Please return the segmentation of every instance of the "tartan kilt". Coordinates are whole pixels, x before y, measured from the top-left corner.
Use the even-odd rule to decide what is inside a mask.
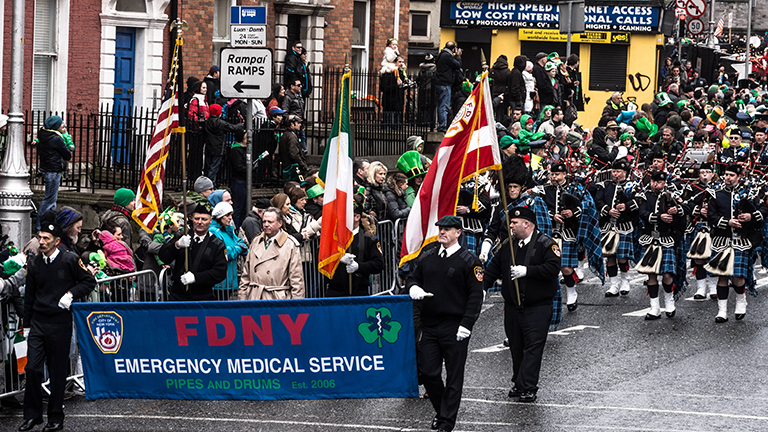
[[[732,277],[739,277],[748,278],[751,268],[754,264],[751,259],[751,257],[753,250],[748,250],[742,251],[734,248],[734,271]]]
[[[575,241],[570,241],[562,240],[561,263],[561,267],[569,267],[574,268],[578,267],[579,263],[578,255],[579,249],[579,243]]]
[[[482,243],[483,237],[483,232],[477,233],[472,233],[467,231],[463,231],[463,236],[466,242],[466,248],[470,251],[476,255],[479,255]]]
[[[623,234],[619,233],[619,241],[615,256],[617,258],[635,260],[635,254],[636,240],[634,232],[628,234]]]
[[[668,273],[673,275],[677,275],[677,266],[676,247],[662,247],[661,263],[659,273],[660,274]]]

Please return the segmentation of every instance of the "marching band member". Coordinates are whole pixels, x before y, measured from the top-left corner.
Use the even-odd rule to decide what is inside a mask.
[[[681,287],[674,282],[676,277],[684,279],[685,275],[684,262],[680,263],[682,252],[681,244],[683,232],[685,228],[685,216],[684,211],[666,187],[667,179],[667,173],[656,171],[651,176],[649,191],[645,191],[645,200],[640,209],[640,219],[643,225],[638,243],[647,248],[643,257],[636,267],[637,271],[648,275],[647,287],[651,306],[650,311],[645,315],[645,320],[655,320],[661,317],[659,297],[658,275],[662,275],[662,283],[665,300],[665,309],[667,317],[674,317],[676,311],[674,297],[675,290]]]
[[[707,271],[719,276],[717,284],[718,312],[714,322],[721,323],[727,322],[727,303],[729,291],[729,278],[736,295],[735,318],[740,321],[746,314],[747,301],[745,292],[747,285],[754,286],[754,249],[760,246],[762,239],[761,227],[764,222],[767,210],[755,197],[751,196],[752,191],[749,186],[741,182],[743,168],[736,164],[729,164],[725,169],[722,186],[713,192],[714,198],[709,202],[708,221],[712,229],[712,247],[713,257],[705,267]]]
[[[693,298],[697,300],[705,300],[708,292],[710,298],[717,299],[716,283],[709,278],[704,267],[711,255],[711,242],[710,229],[707,222],[708,210],[708,204],[711,197],[707,190],[713,185],[710,184],[714,175],[714,164],[704,162],[698,170],[698,177],[696,181],[686,183],[683,187],[682,198],[684,202],[685,213],[692,216],[686,230],[686,245],[687,255],[691,260],[691,266],[697,282],[697,290]]]
[[[625,159],[621,159],[613,163],[611,174],[612,179],[604,183],[603,187],[597,190],[595,200],[600,216],[600,227],[602,235],[603,254],[606,258],[606,265],[609,284],[609,288],[605,293],[605,297],[614,297],[620,295],[628,295],[630,290],[629,275],[630,260],[637,261],[635,246],[635,230],[640,206],[643,201],[642,194],[634,197],[635,191],[640,192],[641,185],[627,180],[631,168],[629,162]],[[619,284],[618,271],[621,270],[621,280]]]

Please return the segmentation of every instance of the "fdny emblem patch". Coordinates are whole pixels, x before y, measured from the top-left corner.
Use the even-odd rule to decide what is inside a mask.
[[[482,267],[478,266],[475,266],[474,269],[474,273],[477,280],[481,282],[483,281],[483,271]]]
[[[90,333],[94,341],[101,351],[106,354],[115,354],[119,351],[122,339],[123,331],[123,321],[121,316],[115,312],[110,311],[108,312],[93,312],[88,315],[87,320]]]
[[[561,257],[561,251],[557,244],[551,245],[553,253],[558,257]]]

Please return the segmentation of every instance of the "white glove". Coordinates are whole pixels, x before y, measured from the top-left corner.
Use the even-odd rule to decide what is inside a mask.
[[[425,297],[427,293],[420,287],[416,285],[415,285],[410,288],[409,293],[410,297],[414,300],[423,300]]]
[[[479,260],[483,263],[487,261],[489,253],[492,248],[492,244],[491,242],[486,240],[482,243],[481,247],[481,251],[479,256]]]
[[[69,310],[71,306],[73,298],[73,296],[71,293],[67,292],[67,293],[63,295],[59,301],[58,306],[59,307],[63,309]]]
[[[177,248],[186,248],[190,246],[191,244],[191,236],[187,234],[185,234],[177,240],[176,245]]]
[[[359,264],[355,261],[354,260],[347,264],[346,269],[347,273],[355,273],[359,267]]]
[[[481,292],[483,292],[483,298],[482,302],[484,303],[485,300],[487,295],[487,291],[485,289]]]
[[[511,266],[510,269],[510,276],[511,280],[514,280],[520,278],[525,277],[527,273],[527,268],[524,266],[517,265],[519,266]]]
[[[340,263],[347,265],[351,264],[354,260],[356,256],[353,254],[345,253],[340,259]]]
[[[181,283],[185,285],[190,285],[195,283],[195,277],[193,273],[192,272],[188,272],[181,275],[180,278]]]
[[[456,336],[456,341],[461,341],[469,337],[471,333],[471,331],[463,326],[459,326]]]
[[[24,328],[23,331],[23,335],[25,339],[27,339],[29,338],[29,334],[31,329],[29,328]]]

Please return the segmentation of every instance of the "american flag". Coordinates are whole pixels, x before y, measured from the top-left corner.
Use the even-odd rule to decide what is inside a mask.
[[[135,209],[132,214],[133,219],[146,231],[150,233],[154,230],[158,222],[159,216],[163,209],[160,208],[163,190],[163,183],[165,167],[165,161],[168,156],[170,140],[173,129],[179,127],[177,80],[177,64],[175,60],[171,70],[171,75],[169,81],[170,89],[160,108],[145,162],[137,192]]]
[[[722,16],[717,24],[716,29],[714,33],[714,36],[717,37],[721,35],[722,35],[724,28],[724,16]]]

